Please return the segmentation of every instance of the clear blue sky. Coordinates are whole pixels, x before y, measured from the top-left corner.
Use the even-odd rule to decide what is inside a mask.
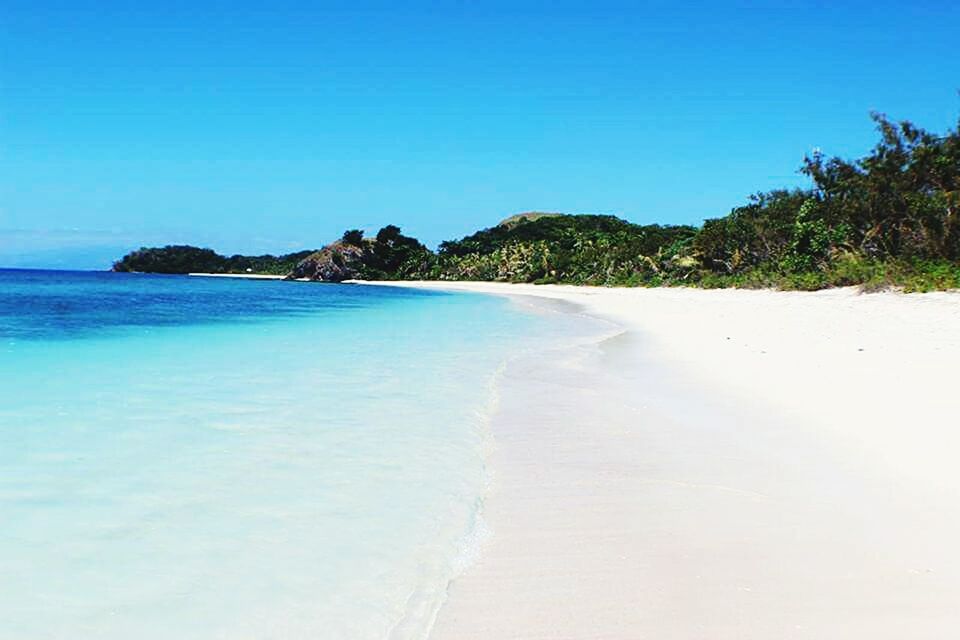
[[[876,109],[938,131],[954,126],[960,113],[960,2],[629,3],[448,3],[417,8],[402,2],[377,5],[271,2],[145,2],[5,0],[0,21],[0,265],[106,267],[119,250],[171,242],[204,244],[225,252],[278,252],[320,246],[351,226],[372,230],[392,222],[431,245],[492,224],[512,213],[529,210],[617,214],[635,222],[694,223],[724,214],[758,190],[806,184],[796,170],[810,148],[850,157],[866,152],[875,140],[868,112]]]

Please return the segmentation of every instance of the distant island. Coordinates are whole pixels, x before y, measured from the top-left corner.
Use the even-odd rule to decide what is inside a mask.
[[[347,230],[341,238],[323,248],[278,256],[223,256],[209,249],[187,246],[144,248],[130,253],[114,264],[114,271],[160,273],[256,273],[332,282],[354,279],[379,280],[474,280],[614,286],[675,286],[776,288],[811,290],[852,284],[874,289],[896,286],[909,291],[960,288],[960,126],[939,137],[906,121],[896,123],[874,113],[880,140],[868,155],[853,162],[815,152],[805,158],[801,171],[812,179],[814,188],[777,190],[757,194],[724,217],[707,220],[700,228],[682,225],[637,225],[610,215],[572,215],[537,212],[520,214],[466,237],[441,243],[435,252],[391,224],[369,238],[360,230]]]
[[[197,272],[223,274],[235,274],[250,273],[270,275],[287,275],[303,260],[316,251],[308,250],[277,256],[272,255],[250,256],[237,255],[223,256],[210,249],[186,245],[169,245],[161,248],[145,248],[129,253],[113,265],[113,270],[120,272],[132,272],[174,274],[184,274]]]

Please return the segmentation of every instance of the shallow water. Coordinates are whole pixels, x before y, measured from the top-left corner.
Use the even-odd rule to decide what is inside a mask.
[[[496,373],[509,355],[577,332],[570,315],[528,312],[503,298],[376,287],[99,273],[0,271],[0,638],[374,638],[423,636],[451,577],[470,555],[478,535],[477,512],[485,488],[484,439]]]

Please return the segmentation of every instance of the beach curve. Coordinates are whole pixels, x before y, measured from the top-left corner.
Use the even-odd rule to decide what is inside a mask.
[[[580,345],[513,364],[492,429],[496,445],[491,461],[497,480],[484,511],[493,533],[478,563],[453,582],[430,638],[944,638],[960,623],[960,557],[952,542],[960,532],[960,480],[951,465],[960,440],[951,425],[960,405],[951,388],[950,368],[960,354],[960,296],[952,293],[909,295],[890,293],[863,295],[852,289],[807,293],[665,289],[615,289],[475,283],[400,283],[415,286],[559,299],[579,304],[583,312],[622,324],[625,332],[593,345]]]

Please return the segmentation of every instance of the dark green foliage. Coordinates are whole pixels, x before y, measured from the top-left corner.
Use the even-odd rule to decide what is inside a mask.
[[[756,286],[804,289],[861,284],[872,289],[895,285],[913,291],[957,286],[957,262],[960,257],[960,134],[957,129],[938,137],[907,122],[895,123],[874,114],[881,140],[868,156],[852,162],[819,154],[806,158],[802,171],[813,179],[814,188],[807,191],[776,191],[752,197],[751,204],[736,209],[724,218],[707,221],[697,235],[688,256],[700,263],[697,271],[686,276],[702,286]]]
[[[790,229],[790,240],[785,254],[780,262],[781,269],[787,273],[799,273],[816,270],[826,270],[830,266],[833,251],[845,244],[850,234],[849,226],[842,222],[832,227],[822,218],[817,216],[817,212],[820,207],[817,200],[810,198],[802,204]]]
[[[670,248],[676,249],[693,239],[696,229],[688,226],[635,225],[613,216],[537,214],[513,217],[495,227],[483,230],[457,241],[449,241],[441,244],[432,276],[452,280],[490,280],[544,283],[559,282],[606,285],[638,283],[659,271],[658,262]]]
[[[222,272],[224,257],[207,248],[201,248],[185,245],[169,245],[162,248],[145,248],[129,253],[113,265],[113,271],[178,274],[183,274],[193,272]]]
[[[690,227],[678,227],[654,225],[643,226],[630,223],[614,216],[604,215],[550,215],[534,218],[513,218],[497,226],[483,230],[459,240],[440,243],[439,255],[443,256],[461,256],[473,253],[487,254],[513,243],[544,242],[556,247],[568,250],[573,249],[577,242],[602,239],[615,240],[626,240],[636,243],[643,253],[655,253],[659,247],[672,241],[676,232],[692,234],[694,229]]]
[[[400,228],[394,225],[388,225],[379,230],[374,241],[367,241],[366,247],[359,270],[359,277],[372,280],[401,279],[416,277],[433,263],[433,254],[422,244],[414,238],[403,235]]]
[[[700,273],[696,285],[705,288],[774,288],[786,290],[816,290],[824,288],[859,285],[866,291],[875,291],[893,288],[898,288],[908,292],[917,292],[960,288],[960,263],[944,261],[876,260],[849,254],[835,260],[827,269],[788,273],[775,269],[758,268],[731,275],[716,274],[709,272]]]
[[[129,253],[113,265],[113,271],[174,274],[199,273],[249,273],[283,275],[290,272],[298,262],[313,252],[305,251],[278,256],[269,255],[255,256],[234,255],[227,257],[219,254],[210,249],[183,245],[169,245],[161,248],[145,248]]]
[[[251,256],[233,255],[227,259],[224,268],[224,273],[251,273],[271,275],[287,275],[300,260],[313,253],[312,249],[297,252],[278,256],[271,255]]]
[[[491,280],[517,282],[639,286],[684,285],[707,287],[774,287],[805,290],[858,284],[870,289],[895,286],[914,291],[960,287],[960,132],[954,129],[939,137],[907,122],[894,123],[879,115],[873,115],[881,140],[867,156],[853,162],[816,153],[806,159],[801,170],[813,180],[812,188],[761,192],[723,218],[707,220],[700,229],[688,226],[635,225],[613,216],[524,213],[458,240],[443,242],[435,254],[393,225],[384,226],[372,240],[358,230],[345,231],[342,241],[297,265],[308,252],[287,256],[223,257],[208,249],[178,246],[136,251],[114,265],[116,270],[182,273],[191,271],[281,273],[292,271],[316,278]]]
[[[736,273],[767,262],[780,260],[788,248],[797,214],[805,202],[812,197],[812,193],[799,190],[781,190],[753,195],[749,204],[735,209],[726,217],[706,221],[693,242],[693,251],[708,271],[723,274]]]
[[[358,247],[363,247],[364,233],[362,230],[352,229],[344,232],[341,240],[346,244]]]
[[[873,114],[882,139],[868,156],[853,162],[836,158],[826,159],[819,153],[807,158],[803,171],[814,180],[823,205],[823,216],[829,223],[849,225],[853,247],[865,255],[879,258],[960,259],[960,133],[956,130],[937,136],[916,127],[909,122],[893,123],[881,115]]]

